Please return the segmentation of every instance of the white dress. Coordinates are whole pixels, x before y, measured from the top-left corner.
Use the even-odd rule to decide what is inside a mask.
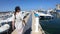
[[[20,11],[16,16],[15,23],[15,27],[18,31],[18,34],[22,34],[23,30],[23,28],[24,28],[22,23],[23,17],[23,15]],[[12,17],[14,19],[15,18],[14,13]]]

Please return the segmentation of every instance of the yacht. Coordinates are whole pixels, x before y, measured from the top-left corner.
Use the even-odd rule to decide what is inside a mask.
[[[50,19],[53,19],[53,15],[52,15],[49,13],[41,11],[43,12],[38,12],[38,11],[34,13],[38,14],[40,19],[43,20],[48,19],[46,20]]]

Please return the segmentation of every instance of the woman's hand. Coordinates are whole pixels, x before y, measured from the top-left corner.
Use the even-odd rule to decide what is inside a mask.
[[[22,20],[24,27],[26,24],[26,23],[24,19],[23,22]]]
[[[12,30],[14,30],[14,27],[12,25]]]

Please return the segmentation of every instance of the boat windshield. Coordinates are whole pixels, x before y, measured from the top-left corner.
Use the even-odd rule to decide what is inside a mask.
[[[47,14],[47,11],[39,11],[37,12]]]
[[[12,15],[6,15],[4,16],[0,16],[0,20],[6,20],[8,18],[12,17]]]

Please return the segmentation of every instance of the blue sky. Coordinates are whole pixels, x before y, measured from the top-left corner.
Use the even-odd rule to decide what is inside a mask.
[[[36,10],[41,8],[46,10],[50,8],[55,8],[56,6],[56,4],[60,4],[60,0],[0,0],[0,11],[14,11],[15,6],[20,6],[21,8],[21,10],[31,10],[35,9]]]

